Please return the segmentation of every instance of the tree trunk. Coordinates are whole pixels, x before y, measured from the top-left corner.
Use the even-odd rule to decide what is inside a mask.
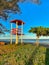
[[[39,36],[37,36],[36,43],[37,46],[39,46]]]

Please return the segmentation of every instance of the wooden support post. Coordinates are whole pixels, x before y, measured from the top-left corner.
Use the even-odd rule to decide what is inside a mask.
[[[17,32],[18,34],[17,28],[18,30],[18,22],[16,22],[16,44],[18,44],[18,35]]]
[[[22,39],[23,33],[23,24],[22,22],[21,33],[21,45],[23,42],[23,37]]]
[[[12,24],[11,22],[11,27],[10,38],[10,44],[12,44]]]

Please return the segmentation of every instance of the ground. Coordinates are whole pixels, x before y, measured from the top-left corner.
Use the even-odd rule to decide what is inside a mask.
[[[22,44],[18,45],[14,45],[16,44],[10,45],[11,44],[7,45],[3,45],[1,46],[0,44],[0,65],[49,65],[49,48],[42,46],[38,46],[31,44],[26,44],[20,45]]]

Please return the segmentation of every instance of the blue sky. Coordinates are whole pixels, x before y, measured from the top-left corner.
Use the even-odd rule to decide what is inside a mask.
[[[8,15],[10,16],[7,21],[5,21],[1,19],[0,18],[0,23],[1,23],[7,27],[9,30],[10,28],[10,21],[15,19],[19,19],[25,22],[24,28],[24,32],[25,34],[29,34],[28,31],[30,28],[31,27],[40,26],[49,27],[49,0],[42,0],[42,4],[41,5],[35,4],[31,2],[18,3],[21,11],[23,13],[19,14],[14,14],[12,13]],[[14,23],[13,26],[14,27],[15,27]]]

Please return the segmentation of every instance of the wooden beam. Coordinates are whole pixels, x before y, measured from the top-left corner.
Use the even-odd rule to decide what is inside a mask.
[[[22,22],[21,33],[21,45],[23,42],[23,24]]]
[[[16,30],[16,44],[18,44],[18,33],[17,35],[18,31]],[[18,28],[18,22],[16,22],[16,29],[19,29]]]
[[[12,22],[11,24],[11,28],[10,39],[10,44],[12,44]]]

